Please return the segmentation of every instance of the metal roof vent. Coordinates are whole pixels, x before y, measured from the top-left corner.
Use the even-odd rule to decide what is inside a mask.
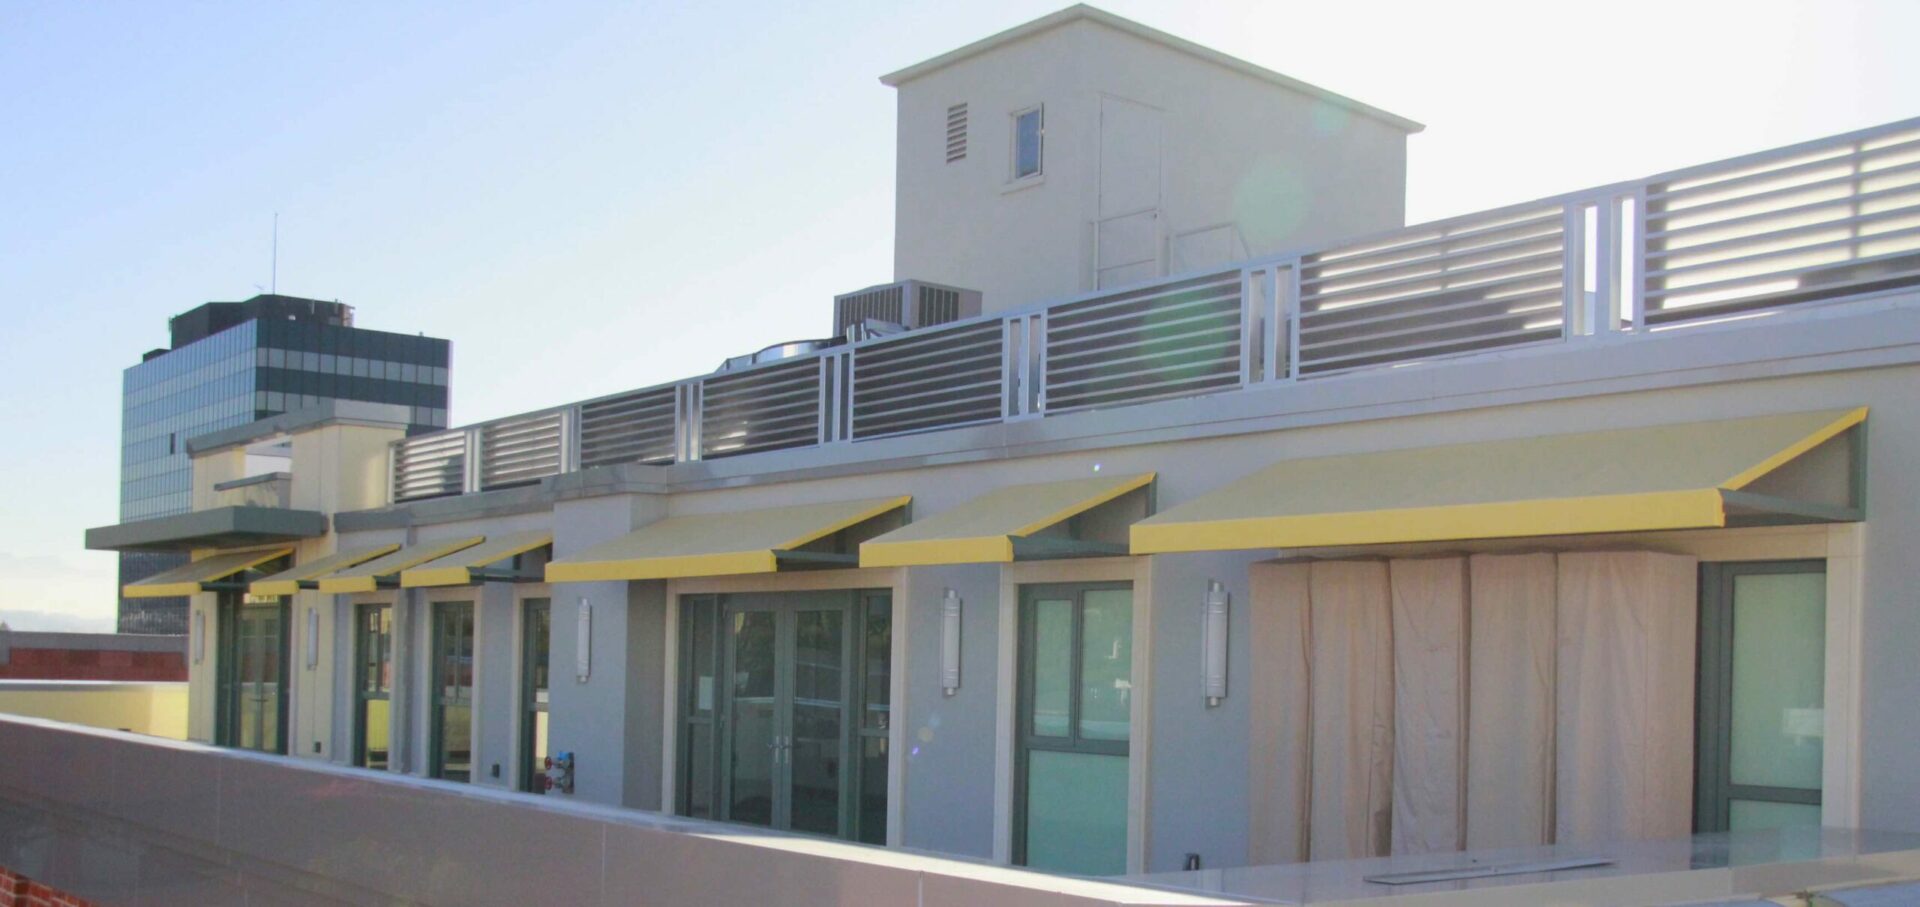
[[[894,282],[835,296],[834,337],[847,337],[849,330],[870,321],[886,322],[910,330],[951,322],[980,315],[983,295],[978,291],[913,280]]]

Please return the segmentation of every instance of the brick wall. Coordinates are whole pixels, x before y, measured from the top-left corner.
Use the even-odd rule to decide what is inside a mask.
[[[5,664],[0,664],[0,679],[77,680],[175,682],[188,680],[188,671],[184,653],[88,649],[31,648],[13,647]]]
[[[4,867],[0,867],[0,907],[98,907],[94,903],[74,896],[16,873]]]

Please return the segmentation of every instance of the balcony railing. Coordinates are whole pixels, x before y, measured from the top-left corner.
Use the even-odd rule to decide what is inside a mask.
[[[1340,244],[831,348],[802,356],[399,441],[393,446],[392,498],[403,501],[523,484],[582,468],[627,463],[662,464],[879,438],[1289,383],[1462,356],[1630,338],[1920,284],[1920,118],[1633,181],[1403,229]]]

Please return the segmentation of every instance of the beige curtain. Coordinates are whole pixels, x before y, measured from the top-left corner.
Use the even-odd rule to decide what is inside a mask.
[[[1469,563],[1470,612],[1469,689],[1467,748],[1466,848],[1473,849],[1542,845],[1553,841],[1556,613],[1557,558],[1551,553],[1473,556]]]
[[[1692,806],[1694,681],[1698,563],[1691,557],[1645,552],[1562,553],[1558,560],[1557,614],[1558,624],[1556,786],[1556,843],[1679,836],[1690,834]]]
[[[1394,747],[1392,782],[1391,850],[1394,855],[1458,851],[1465,842],[1468,601],[1467,570],[1464,557],[1394,560],[1389,565],[1391,595]]]
[[[1264,562],[1250,568],[1252,680],[1250,692],[1251,726],[1255,731],[1250,743],[1250,864],[1257,865],[1300,862],[1308,859],[1309,749],[1309,563]]]
[[[1309,575],[1311,742],[1311,798],[1309,806],[1309,855],[1314,861],[1388,855],[1390,843],[1393,736],[1393,676],[1388,571],[1385,561],[1315,561]]]

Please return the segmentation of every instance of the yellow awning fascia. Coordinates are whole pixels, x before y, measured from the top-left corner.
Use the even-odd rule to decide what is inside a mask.
[[[124,596],[130,598],[150,598],[188,596],[201,592],[203,583],[215,582],[292,553],[291,546],[251,551],[218,553],[124,586],[122,590]]]
[[[1737,491],[1864,421],[1869,411],[1862,407],[1830,414],[1832,418],[1738,472],[1708,487],[1592,496],[1548,497],[1494,502],[1185,521],[1143,521],[1130,528],[1130,550],[1134,555],[1276,548],[1312,548],[1514,537],[1527,537],[1689,529],[1722,528],[1728,525],[1726,492]],[[1177,517],[1178,509],[1161,514]]]
[[[550,545],[553,537],[549,530],[489,537],[482,544],[454,552],[432,561],[404,570],[400,573],[400,587],[405,588],[436,587],[470,585],[476,581],[476,572],[492,564]]]
[[[319,591],[325,594],[336,594],[377,591],[382,578],[391,576],[409,568],[482,543],[485,536],[472,536],[424,543],[403,548],[386,555],[320,578],[317,582]]]
[[[584,560],[557,560],[548,563],[545,574],[547,582],[588,582],[682,578],[778,572],[782,554],[911,504],[911,495],[851,503],[853,507],[766,547],[695,552],[653,557],[645,556]],[[629,535],[671,533],[682,517],[670,517],[647,526]],[[729,515],[744,520],[752,520],[756,514],[769,511],[747,511]]]
[[[294,595],[306,584],[312,584],[321,576],[351,567],[398,550],[401,546],[396,542],[362,548],[341,551],[251,583],[248,590],[251,595]]]
[[[863,543],[860,548],[861,567],[927,566],[984,563],[1013,563],[1016,559],[1016,539],[1025,538],[1152,483],[1157,476],[1152,472],[1115,479],[1083,495],[1076,496],[1041,517],[988,534],[967,533],[892,541],[885,535]],[[1007,487],[971,500],[948,514],[983,506],[991,508],[997,495],[1083,484],[1085,479]],[[919,536],[938,531],[938,525],[945,513],[911,525]],[[901,534],[904,529],[888,535]]]

